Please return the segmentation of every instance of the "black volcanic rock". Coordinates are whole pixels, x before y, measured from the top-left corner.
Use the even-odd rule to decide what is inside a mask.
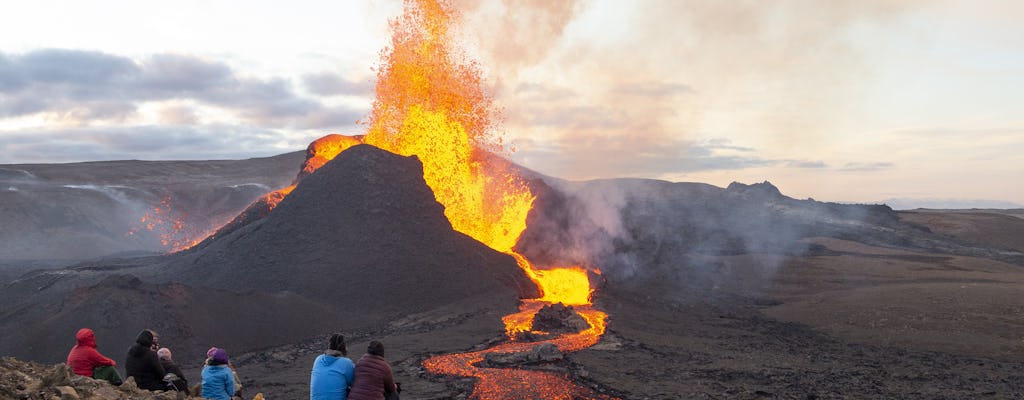
[[[560,303],[543,306],[535,315],[532,323],[531,330],[538,331],[543,331],[551,333],[573,333],[582,331],[590,326],[582,316],[574,310],[572,306],[566,306]]]
[[[537,290],[509,256],[497,252],[465,235],[454,231],[422,176],[422,165],[416,157],[402,157],[368,145],[351,147],[306,178],[265,218],[251,223],[215,240],[166,266],[164,279],[181,280],[191,285],[240,290],[286,291],[338,305],[346,324],[360,325],[387,321],[387,317],[428,310],[439,306],[475,298],[483,305],[512,309],[517,298],[537,296]]]

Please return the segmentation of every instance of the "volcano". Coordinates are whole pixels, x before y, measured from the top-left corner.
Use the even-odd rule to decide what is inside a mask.
[[[499,253],[452,229],[422,177],[422,167],[417,158],[400,156],[363,144],[349,149],[305,179],[267,216],[191,250],[167,256],[84,263],[71,268],[33,272],[5,285],[1,299],[4,303],[1,346],[6,354],[54,362],[61,360],[68,349],[45,343],[64,343],[67,333],[87,325],[95,329],[101,350],[124,347],[115,340],[147,327],[158,329],[166,339],[175,338],[185,361],[213,342],[229,342],[242,351],[299,341],[330,330],[356,331],[383,326],[397,318],[441,308],[457,313],[497,312],[501,314],[515,311],[517,299],[539,295],[512,257]],[[217,329],[219,315],[232,315],[226,326]],[[494,333],[503,331],[500,320],[493,321]]]
[[[536,289],[518,268],[512,258],[492,250],[463,234],[454,231],[443,213],[443,209],[423,180],[422,166],[416,157],[402,157],[368,145],[361,145],[349,149],[305,179],[264,219],[258,220],[183,255],[164,268],[171,275],[179,275],[189,284],[228,289],[242,287],[263,290],[287,290],[321,299],[353,305],[349,317],[355,320],[389,318],[397,312],[422,311],[438,305],[468,298],[490,303],[491,299],[504,299],[536,296]],[[410,287],[406,282],[419,282]]]

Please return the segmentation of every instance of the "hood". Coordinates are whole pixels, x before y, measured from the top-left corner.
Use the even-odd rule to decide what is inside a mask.
[[[83,328],[78,331],[76,335],[77,345],[91,347],[96,348],[94,333],[91,329],[87,328]]]
[[[153,333],[148,330],[143,330],[138,336],[135,343],[129,350],[129,355],[134,357],[138,357],[144,354],[148,351],[151,351],[150,347],[152,346],[153,340]]]
[[[140,332],[136,339],[136,343],[147,348],[152,346],[154,337],[152,332],[147,329]]]
[[[325,367],[333,364],[343,357],[338,353],[337,355],[326,353],[321,357],[320,357],[318,362]]]

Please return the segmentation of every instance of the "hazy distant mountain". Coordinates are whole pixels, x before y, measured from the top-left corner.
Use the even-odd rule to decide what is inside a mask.
[[[892,198],[880,201],[896,210],[929,209],[955,210],[964,209],[1023,209],[1024,205],[1006,201],[978,199],[943,199],[921,198]]]
[[[237,160],[188,161],[140,161],[136,160],[55,164],[0,164],[0,259],[84,259],[125,252],[163,252],[199,239],[229,220],[256,198],[290,183],[304,158],[304,152],[292,152],[272,157]]]

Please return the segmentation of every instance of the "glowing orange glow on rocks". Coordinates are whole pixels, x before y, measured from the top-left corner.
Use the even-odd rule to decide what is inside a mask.
[[[133,237],[143,231],[153,232],[158,236],[161,244],[169,254],[190,248],[198,243],[210,233],[208,232],[199,232],[197,228],[186,223],[188,214],[175,210],[172,206],[171,196],[164,196],[158,205],[152,206],[128,231],[124,236]]]
[[[343,151],[353,146],[363,143],[361,136],[348,136],[337,134],[329,134],[312,142],[307,148],[307,154],[306,159],[296,179],[296,182],[309,175],[335,157]]]

